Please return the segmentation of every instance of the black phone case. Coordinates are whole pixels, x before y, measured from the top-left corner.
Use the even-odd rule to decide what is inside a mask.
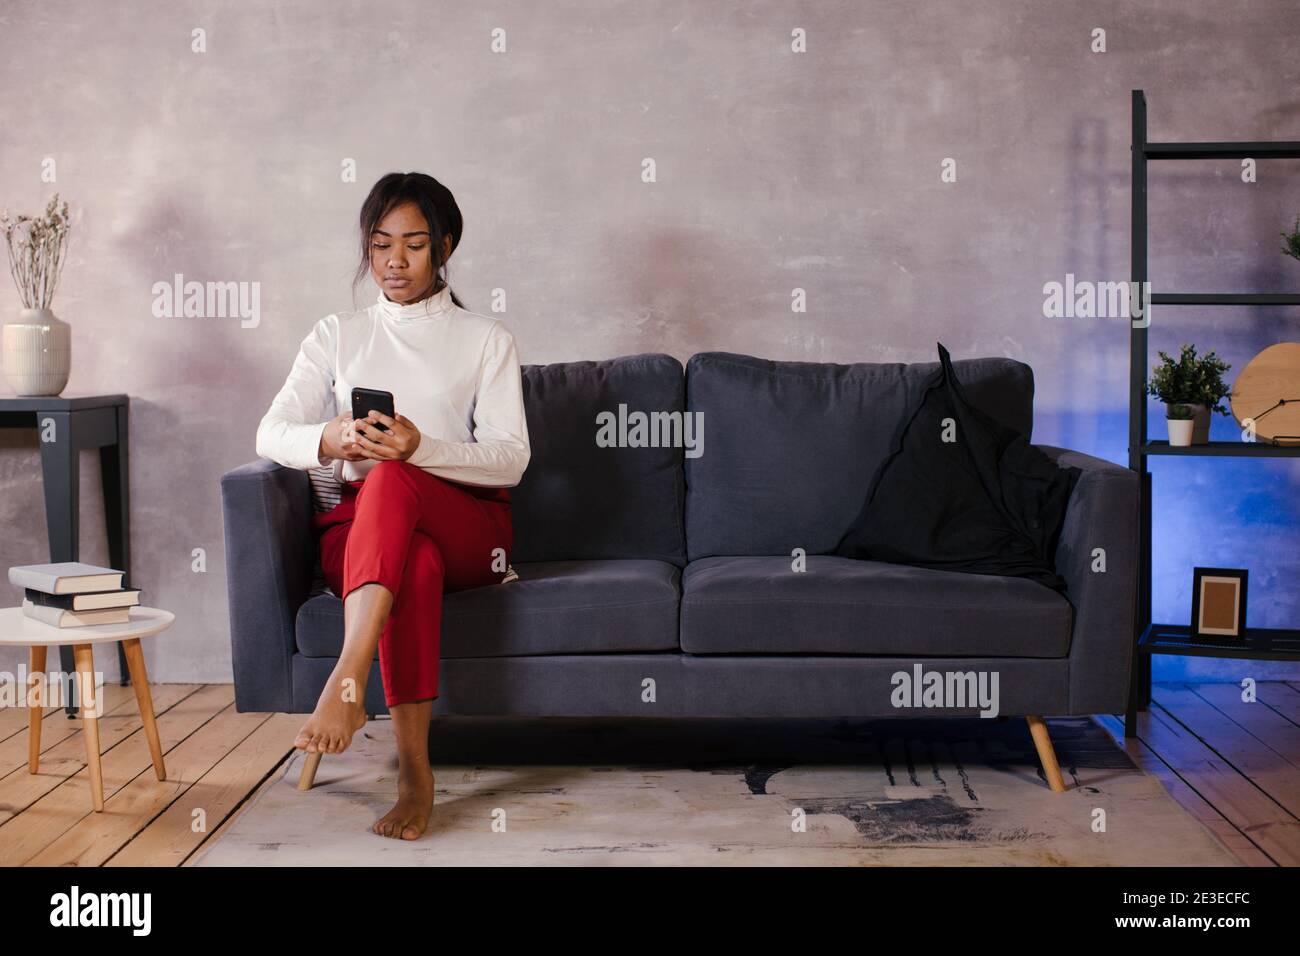
[[[354,419],[364,419],[370,410],[374,409],[387,415],[391,418],[395,416],[393,396],[391,392],[357,387],[352,389],[352,415]],[[390,431],[381,425],[374,426],[385,432]]]

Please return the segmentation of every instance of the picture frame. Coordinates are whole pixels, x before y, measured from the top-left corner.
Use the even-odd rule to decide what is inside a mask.
[[[1248,570],[1240,569],[1194,567],[1190,636],[1194,639],[1224,643],[1245,643],[1246,628]]]

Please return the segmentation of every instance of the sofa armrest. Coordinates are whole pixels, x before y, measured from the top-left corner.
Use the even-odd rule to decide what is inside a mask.
[[[1137,597],[1139,536],[1139,477],[1129,469],[1083,453],[1049,446],[1036,446],[1060,465],[1078,467],[1082,472],[1069,501],[1055,557],[1058,572],[1064,577],[1074,613],[1069,659],[1069,714],[1123,713],[1127,705]],[[1096,549],[1104,551],[1104,571],[1098,554]]]
[[[237,711],[292,712],[292,658],[296,648],[295,618],[310,589],[316,544],[311,525],[311,498],[307,473],[262,458],[223,474],[221,484],[231,640]]]

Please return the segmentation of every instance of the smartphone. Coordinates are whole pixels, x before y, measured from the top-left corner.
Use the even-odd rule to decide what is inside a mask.
[[[356,420],[365,419],[371,409],[387,415],[391,418],[395,417],[394,398],[392,392],[365,388],[355,387],[351,390],[352,416]],[[376,428],[388,434],[389,429],[377,424]]]

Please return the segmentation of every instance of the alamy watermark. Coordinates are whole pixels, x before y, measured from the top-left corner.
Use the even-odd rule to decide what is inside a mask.
[[[1147,328],[1150,324],[1150,308],[1151,294],[1149,282],[1138,283],[1133,281],[1099,282],[1076,279],[1073,273],[1066,273],[1065,282],[1050,281],[1043,285],[1043,315],[1047,318],[1129,318],[1134,328]]]
[[[979,707],[981,717],[991,718],[999,715],[999,671],[925,671],[920,663],[915,663],[911,672],[897,671],[890,677],[893,688],[890,699],[894,708],[936,708],[959,709]]]
[[[621,403],[617,407],[617,412],[605,410],[596,414],[596,446],[601,447],[684,447],[686,458],[699,458],[703,453],[703,412],[661,411],[646,412],[637,410],[629,412],[627,404]]]
[[[256,328],[260,322],[260,283],[256,281],[201,282],[184,280],[183,274],[175,273],[172,282],[160,281],[154,283],[151,290],[153,295],[152,314],[158,318],[238,318],[242,328]]]
[[[79,682],[72,673],[60,671],[38,671],[29,673],[25,665],[20,665],[17,674],[0,670],[0,710],[7,708],[81,707],[78,690]],[[101,687],[103,682],[103,673],[95,670],[92,677],[96,687],[86,696],[90,697],[90,715],[99,718],[103,712]]]
[[[55,893],[50,899],[51,907],[49,921],[51,926],[61,928],[88,927],[121,927],[131,929],[134,936],[148,936],[151,932],[151,892],[83,892],[74,883],[66,893]]]

